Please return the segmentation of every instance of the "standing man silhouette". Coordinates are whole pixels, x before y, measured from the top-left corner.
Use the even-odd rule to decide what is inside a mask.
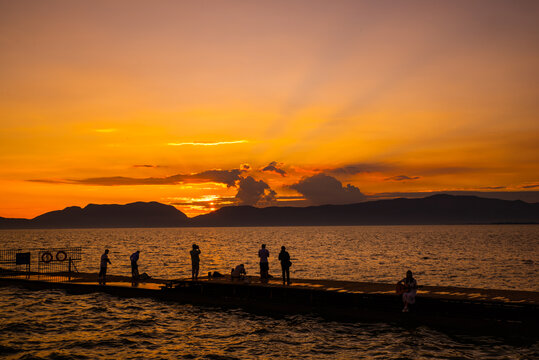
[[[99,284],[102,285],[106,285],[106,280],[107,264],[111,264],[110,260],[108,256],[109,251],[107,248],[104,253],[101,257],[100,267],[100,271],[98,276]]]
[[[258,253],[258,255],[260,259],[260,273],[261,281],[266,282],[269,276],[269,261],[268,263],[269,252],[266,248],[266,244],[262,244],[260,249]]]
[[[190,253],[192,264],[192,280],[197,280],[198,278],[199,270],[199,266],[200,260],[199,256],[201,252],[198,245],[194,244],[193,243],[191,252]]]
[[[291,264],[290,257],[289,253],[286,250],[285,246],[282,246],[278,258],[281,262],[282,273],[283,285],[285,284],[285,279],[286,277],[286,282],[289,286],[291,284],[290,279],[290,268]]]

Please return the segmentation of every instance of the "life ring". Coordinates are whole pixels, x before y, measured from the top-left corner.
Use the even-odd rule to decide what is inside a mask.
[[[51,262],[53,258],[52,254],[50,252],[46,252],[42,254],[41,259],[42,262],[47,263]]]
[[[57,260],[61,262],[66,260],[67,259],[67,255],[65,251],[58,251],[56,254],[56,260]]]

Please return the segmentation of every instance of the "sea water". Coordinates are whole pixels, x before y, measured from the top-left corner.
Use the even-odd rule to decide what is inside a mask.
[[[539,356],[539,343],[515,343],[506,339],[443,333],[427,327],[403,328],[383,323],[377,324],[329,322],[315,316],[298,315],[278,317],[247,313],[240,309],[224,309],[172,303],[147,299],[124,299],[102,294],[71,295],[57,290],[34,291],[8,287],[0,289],[0,356],[13,359],[178,358],[196,359],[319,358],[349,359],[367,357],[390,358],[505,358],[525,359]],[[97,272],[100,257],[105,248],[110,249],[110,274],[130,275],[129,254],[141,249],[139,269],[154,277],[173,279],[191,275],[189,251],[193,242],[201,247],[201,272],[212,271],[228,272],[235,264],[244,263],[249,274],[257,275],[257,251],[264,242],[270,251],[270,273],[279,274],[277,255],[283,244],[292,256],[292,278],[332,279],[394,283],[403,277],[406,270],[411,269],[420,284],[539,291],[539,225],[489,225],[485,226],[406,226],[294,227],[46,230],[0,230],[2,248],[30,248],[66,246],[83,246],[83,260],[78,266],[80,271]]]

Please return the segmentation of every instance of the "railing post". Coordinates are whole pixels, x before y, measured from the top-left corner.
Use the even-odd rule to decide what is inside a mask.
[[[72,270],[71,268],[72,260],[70,256],[68,260],[69,261],[68,266],[68,281],[71,281],[71,274]]]

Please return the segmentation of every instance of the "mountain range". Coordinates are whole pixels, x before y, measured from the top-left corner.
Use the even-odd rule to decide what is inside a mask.
[[[471,196],[455,196],[442,194],[419,199],[408,199],[404,198],[372,201],[346,205],[327,205],[304,207],[270,207],[260,208],[249,206],[228,206],[210,213],[190,218],[174,207],[156,202],[137,202],[124,205],[102,205],[90,204],[83,208],[75,206],[43,214],[32,219],[0,218],[0,229],[53,228],[107,228],[130,227],[181,227],[198,226],[202,227],[223,226],[303,226],[326,225],[423,225],[446,224],[484,224],[507,223],[539,223],[539,203],[528,203],[521,201],[512,201]]]

